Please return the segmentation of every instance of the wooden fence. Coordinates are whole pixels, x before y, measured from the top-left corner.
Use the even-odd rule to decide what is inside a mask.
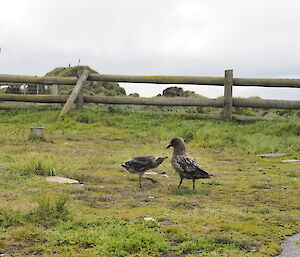
[[[233,70],[226,70],[224,77],[207,77],[185,76],[135,76],[113,75],[99,75],[91,74],[86,70],[82,72],[79,78],[75,77],[49,77],[27,76],[5,75],[0,75],[0,84],[6,83],[27,84],[52,85],[54,89],[54,95],[28,95],[6,94],[0,94],[0,101],[38,102],[39,103],[65,103],[65,104],[59,116],[65,115],[74,103],[77,102],[77,108],[82,108],[84,103],[124,104],[141,105],[170,106],[189,106],[212,107],[223,108],[223,116],[225,120],[232,120],[232,107],[272,108],[295,109],[300,109],[300,101],[253,99],[233,98],[232,95],[233,86],[246,86],[300,88],[300,79],[263,79],[241,78],[233,78]],[[224,86],[224,98],[214,99],[182,98],[184,97],[167,98],[163,97],[155,98],[116,97],[83,96],[83,88],[86,81],[117,82],[140,83],[171,84],[190,84],[201,85]],[[75,85],[75,86],[70,96],[59,95],[58,85]]]

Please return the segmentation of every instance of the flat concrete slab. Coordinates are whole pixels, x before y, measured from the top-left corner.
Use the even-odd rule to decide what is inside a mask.
[[[300,162],[300,160],[294,159],[296,160],[282,160],[282,162],[293,162],[291,163],[296,162]]]
[[[156,172],[148,171],[143,174],[147,175],[158,175],[158,173]]]
[[[47,179],[46,180],[50,182],[53,182],[67,184],[77,184],[81,183],[77,180],[67,178],[56,176],[49,176],[45,178]]]
[[[266,157],[274,157],[285,156],[289,154],[281,153],[266,153],[264,154],[258,154],[255,156]]]

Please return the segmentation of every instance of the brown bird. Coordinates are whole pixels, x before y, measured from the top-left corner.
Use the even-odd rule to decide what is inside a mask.
[[[179,189],[181,185],[183,180],[184,179],[192,179],[193,181],[193,189],[195,189],[195,180],[198,179],[202,179],[209,178],[214,175],[209,174],[201,168],[197,161],[189,155],[186,151],[185,143],[183,139],[179,137],[172,139],[170,143],[167,147],[168,148],[172,146],[174,149],[172,158],[171,163],[176,172],[179,174],[180,178],[180,182],[178,186]]]
[[[140,157],[135,157],[127,161],[120,165],[123,167],[130,173],[134,173],[139,175],[139,183],[140,187],[142,187],[141,182],[141,180],[145,172],[148,170],[156,168],[166,159],[169,157],[160,157],[156,158],[152,156],[138,156]],[[154,183],[158,181],[156,181],[150,178],[146,178]]]

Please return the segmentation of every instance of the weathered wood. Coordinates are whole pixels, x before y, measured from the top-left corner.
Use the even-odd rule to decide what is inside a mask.
[[[189,106],[212,107],[222,107],[224,102],[220,99],[208,99],[188,98],[180,97],[172,98],[158,97],[160,98],[122,97],[110,97],[102,96],[104,97],[96,96],[84,96],[84,102],[89,103],[117,104],[145,105],[170,106]],[[62,95],[58,96],[50,95],[27,95],[5,94],[0,94],[0,101],[7,101],[28,102],[51,103],[63,103],[67,101],[68,97]]]
[[[61,110],[61,107],[56,104],[40,103],[21,102],[18,102],[7,101],[3,102],[0,102],[0,110],[20,109],[33,110],[43,110],[47,109],[52,110]]]
[[[67,101],[68,97],[69,96],[61,95],[57,96],[53,95],[31,95],[13,94],[0,94],[0,101],[9,101],[24,102],[28,102],[47,103],[64,103]]]
[[[11,83],[9,82],[16,83],[36,84],[42,84],[51,85],[55,84],[70,85],[76,85],[77,81],[77,77],[47,77],[29,76],[9,75],[0,75],[0,82],[4,82]]]
[[[61,117],[65,115],[71,108],[73,104],[78,96],[78,95],[84,86],[85,83],[89,75],[89,71],[85,69],[79,78],[77,83],[68,99],[59,115]]]
[[[60,95],[60,86],[58,84],[54,84],[52,87],[52,94],[55,95]]]
[[[208,77],[186,76],[148,76],[126,75],[106,75],[90,74],[88,78],[89,81],[115,82],[141,83],[167,84],[188,84],[211,85],[216,85],[223,86],[223,77]],[[76,77],[46,77],[30,76],[8,75],[0,75],[0,82],[13,83],[47,84],[48,85],[56,84],[65,85],[74,85],[78,82]]]
[[[188,106],[211,107],[217,107],[221,108],[223,105],[222,99],[209,99],[187,98],[183,97],[169,98],[162,97],[154,98],[128,97],[109,97],[89,96],[85,96],[83,100],[87,103],[92,103],[115,104],[121,104],[140,105],[144,105],[167,106]]]
[[[84,98],[83,89],[81,89],[76,100],[76,108],[79,109],[83,109],[84,103]]]
[[[225,71],[224,84],[224,95],[223,112],[223,116],[224,120],[232,120],[232,107],[233,103],[232,96],[233,76],[233,70],[227,70]]]
[[[51,88],[53,96],[54,95],[60,95],[60,85],[55,84],[51,86],[53,87]],[[56,107],[60,107],[60,104],[56,104]]]
[[[300,88],[300,79],[286,79],[280,78],[282,79],[261,78],[234,78],[233,80],[233,84],[236,86],[254,86],[263,87],[281,87],[296,88]]]
[[[10,83],[6,82],[0,82],[0,86],[21,86],[25,84],[23,83],[18,83],[8,82]],[[28,83],[25,85],[30,85],[32,84],[28,84]]]
[[[207,85],[212,85],[223,86],[224,81],[224,77],[209,77],[187,76],[147,76],[125,75],[106,75],[90,74],[88,78],[89,81],[116,82],[141,83],[168,84],[184,84]],[[65,85],[76,85],[77,81],[77,77],[46,77],[30,76],[8,75],[0,75],[0,83],[43,84],[50,85],[54,84]],[[233,78],[233,84],[237,86],[248,86],[271,87],[283,87],[300,88],[300,79],[271,79],[263,78],[259,79],[255,78]]]
[[[296,101],[278,100],[258,99],[235,98],[234,98],[233,101],[233,106],[236,107],[244,107],[261,108],[265,108],[292,109],[300,109],[300,101]]]
[[[118,82],[139,83],[143,83],[166,84],[188,84],[209,85],[216,85],[223,86],[223,78],[221,77],[209,77],[187,76],[148,76],[126,75],[98,75],[92,74],[89,76],[89,80],[93,81],[112,82]]]
[[[84,92],[82,87],[77,97],[76,102],[76,108],[79,109],[83,109],[84,101]],[[78,71],[77,69],[77,77],[79,78],[82,74],[83,71],[79,69]]]
[[[88,96],[84,96],[84,102],[89,103],[117,104],[147,105],[168,106],[189,106],[212,107],[223,107],[223,99],[209,99],[187,98],[182,97],[170,98],[158,97],[160,98],[148,98],[126,97],[110,97]],[[275,100],[259,99],[253,99],[233,98],[233,106],[236,107],[268,108],[289,109],[300,109],[300,101]],[[62,95],[57,96],[53,95],[28,95],[6,94],[0,94],[0,101],[30,102],[45,103],[64,103],[68,100],[68,96]]]
[[[212,107],[223,107],[223,100],[219,99],[209,99],[187,98],[183,98],[179,97],[175,98],[147,98],[125,97],[110,97],[88,96],[84,96],[84,102],[89,103],[117,104],[147,105],[170,106],[189,106]],[[233,98],[233,106],[236,107],[268,108],[289,109],[300,109],[300,101],[275,100],[259,99],[253,99]],[[0,94],[0,101],[32,102],[43,103],[65,103],[69,97],[62,95],[58,96],[50,95],[28,95],[6,94]]]

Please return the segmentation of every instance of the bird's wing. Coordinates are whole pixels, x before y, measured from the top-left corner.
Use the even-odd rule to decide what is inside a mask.
[[[151,162],[154,158],[155,157],[149,156],[139,156],[141,157],[136,157],[131,159],[124,163],[128,167],[134,168],[136,170],[143,171],[148,169]]]
[[[207,172],[203,170],[195,159],[190,156],[186,154],[187,155],[181,155],[176,157],[174,161],[174,164],[178,166],[176,167],[181,171],[184,176],[195,178],[206,178],[211,176],[207,173]]]
[[[135,158],[131,159],[139,162],[143,162],[147,163],[152,161],[156,159],[152,156],[140,156],[138,157],[133,157]]]

